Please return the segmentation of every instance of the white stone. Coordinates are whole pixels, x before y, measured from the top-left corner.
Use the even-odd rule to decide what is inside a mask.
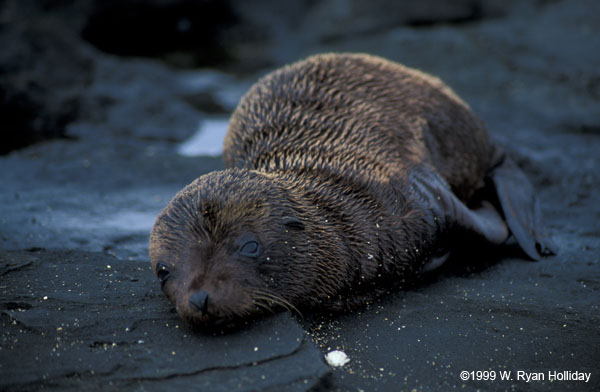
[[[333,367],[339,367],[343,366],[349,362],[350,360],[348,356],[342,351],[338,350],[335,350],[330,352],[324,357],[329,365]]]

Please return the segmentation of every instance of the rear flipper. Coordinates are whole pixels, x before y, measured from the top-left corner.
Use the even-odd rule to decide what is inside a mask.
[[[478,208],[469,208],[453,193],[444,179],[432,170],[425,170],[421,168],[414,170],[411,174],[411,181],[414,192],[427,215],[431,227],[435,229],[437,238],[444,238],[453,233],[469,233],[481,238],[492,244],[499,245],[505,242],[509,235],[509,231],[502,217],[490,202],[483,201]],[[448,257],[452,244],[447,243],[434,252],[424,266],[422,271],[430,271],[442,265]]]
[[[504,215],[505,220],[511,232],[520,246],[531,259],[538,260],[543,256],[556,253],[557,247],[546,232],[541,220],[541,211],[533,187],[524,174],[510,158],[504,157],[500,164],[496,166],[487,175],[493,184]]]
[[[471,233],[492,244],[499,245],[505,242],[511,232],[528,257],[538,261],[542,256],[556,253],[556,247],[545,231],[541,221],[541,212],[532,185],[515,163],[505,156],[487,175],[492,185],[488,191],[495,190],[502,212],[498,211],[490,201],[482,200],[477,208],[470,208],[454,195],[446,181],[433,170],[422,168],[415,168],[411,174],[411,183],[415,194],[425,210],[429,212],[431,226],[436,227],[437,235],[442,237],[449,233]],[[443,264],[448,257],[451,243],[436,250],[424,267],[424,271],[432,270]]]

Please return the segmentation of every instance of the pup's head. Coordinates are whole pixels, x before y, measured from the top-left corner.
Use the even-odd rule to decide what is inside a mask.
[[[179,192],[158,216],[150,238],[150,256],[153,269],[165,294],[174,305],[179,315],[190,324],[197,325],[217,324],[277,309],[291,309],[332,293],[323,282],[323,265],[329,256],[318,250],[327,239],[327,231],[313,222],[311,206],[303,205],[279,182],[261,173],[234,169],[207,174],[199,178]]]

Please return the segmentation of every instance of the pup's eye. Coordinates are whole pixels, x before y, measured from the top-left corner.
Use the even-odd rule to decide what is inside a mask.
[[[250,240],[245,243],[241,246],[240,251],[239,250],[240,255],[248,257],[257,257],[259,253],[260,249],[260,246],[258,242],[253,240]]]
[[[156,274],[159,281],[161,285],[161,287],[163,286],[170,276],[170,272],[167,265],[165,263],[161,262],[157,264],[156,270]]]
[[[292,229],[299,230],[305,230],[305,226],[303,222],[299,219],[295,217],[289,216],[284,216],[283,218],[283,222],[285,226]]]

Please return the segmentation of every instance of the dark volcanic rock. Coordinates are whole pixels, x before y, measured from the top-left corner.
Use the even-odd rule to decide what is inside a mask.
[[[16,152],[2,158],[2,166],[12,170],[0,170],[0,182],[4,183],[0,198],[0,249],[27,249],[33,247],[52,249],[78,249],[96,252],[104,252],[124,258],[142,259],[147,257],[149,232],[157,215],[174,193],[196,177],[206,172],[223,168],[222,160],[213,158],[199,160],[177,156],[171,149],[162,145],[157,141],[118,138],[102,127],[97,132],[82,135],[79,141],[57,141],[33,146],[26,150]]]
[[[132,57],[144,56],[159,59],[172,65],[192,67],[218,65],[241,72],[254,71],[292,61],[313,51],[318,46],[347,42],[362,36],[373,36],[404,26],[433,27],[443,25],[463,25],[530,9],[533,2],[504,2],[500,5],[490,0],[463,0],[441,3],[433,0],[400,2],[378,0],[374,2],[300,1],[291,3],[268,0],[249,2],[236,0],[220,1],[161,0],[142,2],[137,0],[117,1],[30,1],[7,0],[0,5],[0,110],[3,130],[0,154],[46,139],[69,136],[68,125],[74,121],[109,118],[111,129],[118,133],[131,132],[155,139],[180,140],[191,132],[201,117],[191,105],[200,105],[209,112],[228,110],[203,90],[183,98],[172,94],[178,76],[164,67],[144,62],[123,63],[97,51]],[[136,98],[145,95],[143,102]]]
[[[267,389],[285,386],[293,390],[304,390],[320,384],[329,371],[319,351],[306,341],[303,330],[286,314],[270,317],[227,334],[204,334],[188,330],[180,321],[162,294],[147,263],[120,260],[102,254],[73,251],[0,252],[0,270],[3,280],[10,279],[13,284],[0,288],[1,325],[0,368],[0,389],[36,390],[41,388],[56,390],[124,390],[164,390],[170,388],[189,389],[191,385],[200,390],[223,391]]]
[[[83,38],[104,52],[125,56],[139,56],[163,58],[171,64],[188,67],[218,65],[231,59],[222,36],[228,27],[235,23],[235,18],[227,1],[212,0],[204,1],[182,0],[160,1],[162,0],[145,1],[127,0],[94,2],[82,31]]]
[[[104,12],[116,6],[115,14],[126,4],[109,2],[82,2],[69,6],[57,3],[8,1],[0,4],[0,113],[2,132],[0,139],[0,155],[48,139],[96,134],[101,136],[109,132],[115,135],[167,141],[181,141],[195,131],[202,117],[198,110],[222,113],[231,110],[236,102],[219,99],[217,94],[227,90],[232,81],[215,72],[177,72],[158,62],[130,60],[124,61],[98,51],[80,37],[80,33],[87,20],[86,16],[95,20],[93,11]],[[112,31],[111,18],[107,18],[105,31]],[[103,11],[98,11],[94,4],[106,7]],[[128,43],[106,34],[106,39],[113,37],[117,42]],[[103,130],[98,130],[97,123],[102,123]],[[179,41],[168,39],[165,44]],[[81,10],[80,14],[74,13],[73,9]],[[157,42],[144,40],[152,45]],[[156,18],[162,14],[157,10]],[[142,54],[133,51],[131,55]]]
[[[321,319],[313,322],[311,334],[324,350],[329,347],[343,349],[352,360],[343,370],[335,370],[334,377],[342,390],[351,390],[353,385],[360,385],[365,390],[391,391],[404,390],[444,390],[465,387],[486,391],[505,390],[594,390],[600,386],[600,380],[595,376],[600,360],[597,305],[591,305],[585,298],[591,296],[597,299],[600,286],[596,254],[600,249],[596,244],[593,250],[573,253],[565,248],[560,259],[551,259],[538,263],[515,259],[508,259],[474,274],[463,267],[449,268],[416,290],[388,297],[359,312],[334,319]],[[562,371],[571,369],[592,374],[590,382],[552,382],[548,377],[548,371]],[[495,370],[496,380],[460,380],[459,373],[463,371]],[[545,380],[527,383],[516,376],[518,370],[545,373]],[[501,371],[511,371],[511,379],[500,381]]]
[[[0,6],[1,18],[0,27],[0,113],[2,132],[0,147],[0,154],[49,138],[66,136],[66,126],[79,116],[81,106],[79,100],[83,89],[90,83],[93,65],[90,52],[80,45],[79,40],[55,21],[42,18],[29,18],[18,10]]]

